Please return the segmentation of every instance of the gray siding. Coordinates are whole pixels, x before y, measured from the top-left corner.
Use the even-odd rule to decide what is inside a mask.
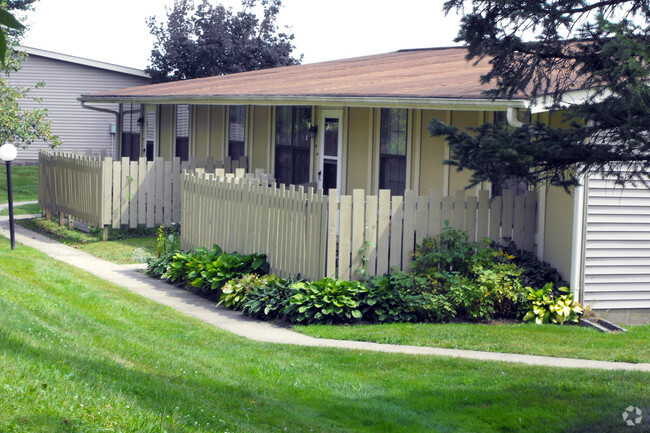
[[[61,150],[85,153],[89,150],[96,154],[106,153],[111,156],[115,138],[110,132],[110,125],[116,123],[116,117],[112,114],[99,112],[82,108],[77,98],[82,94],[150,84],[150,79],[137,76],[31,54],[23,64],[23,68],[9,77],[11,85],[31,86],[40,81],[46,81],[47,87],[33,90],[30,95],[43,98],[41,105],[29,100],[22,101],[21,105],[26,108],[37,106],[48,109],[54,132],[63,142]],[[37,162],[39,148],[48,148],[47,143],[35,143],[27,149],[19,149],[18,162]],[[97,106],[114,110],[118,110],[117,104],[98,104]]]
[[[584,265],[584,304],[596,309],[633,309],[650,308],[650,190],[642,184],[621,186],[615,184],[613,180],[600,177],[591,177],[588,182]]]

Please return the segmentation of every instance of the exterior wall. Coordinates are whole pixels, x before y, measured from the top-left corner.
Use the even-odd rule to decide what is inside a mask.
[[[419,166],[417,160],[414,166],[418,168],[418,175],[417,182],[420,195],[425,195],[431,189],[443,191],[445,172],[449,170],[443,164],[447,150],[447,145],[444,137],[431,137],[427,127],[431,120],[435,118],[441,121],[450,121],[450,111],[426,110],[422,112],[422,118],[420,135]]]
[[[174,155],[175,129],[174,125],[175,119],[174,115],[175,113],[174,106],[170,105],[161,105],[159,111],[160,115],[159,130],[159,151],[158,156],[170,161]]]
[[[189,153],[194,155],[198,160],[203,161],[207,158],[209,150],[209,144],[211,132],[210,123],[210,106],[198,105],[193,107],[193,120],[191,122],[193,133],[193,151]]]
[[[373,135],[373,110],[369,108],[350,108],[348,116],[348,136],[347,169],[343,177],[347,177],[347,188],[346,193],[351,194],[354,189],[360,189],[369,190],[371,154]]]
[[[270,159],[271,153],[271,147],[274,140],[272,138],[273,133],[271,112],[273,107],[263,106],[254,106],[251,111],[252,118],[249,124],[252,130],[252,134],[250,134],[252,145],[252,152],[249,153],[249,158],[252,170],[261,169],[268,171],[268,167],[272,166]]]
[[[458,172],[454,167],[446,166],[446,183],[447,187],[443,189],[443,195],[453,195],[455,190],[462,190],[468,185],[471,174],[467,171]],[[463,130],[467,127],[474,127],[478,126],[484,122],[484,112],[460,111],[454,111],[450,113],[451,125]],[[446,145],[445,158],[449,157],[449,149]]]
[[[79,95],[122,88],[149,84],[150,80],[144,77],[83,65],[32,54],[23,63],[23,68],[9,77],[9,84],[31,87],[38,82],[45,81],[46,87],[32,90],[29,95],[42,98],[42,103],[38,104],[30,99],[21,101],[22,108],[46,108],[50,111],[48,117],[52,122],[52,130],[63,142],[59,150],[85,153],[90,150],[95,154],[106,152],[109,156],[113,154],[116,135],[111,133],[111,125],[117,125],[117,120],[115,115],[82,108],[78,99]],[[48,147],[47,142],[33,143],[28,149],[19,151],[17,162],[37,162],[39,149]],[[118,104],[101,104],[101,107],[118,111]]]
[[[543,236],[543,255],[542,260],[546,261],[556,267],[564,279],[568,282],[571,276],[572,262],[574,195],[568,194],[563,188],[555,187],[550,187],[540,193],[545,194],[545,202]]]
[[[586,183],[586,208],[584,224],[584,258],[583,303],[599,310],[646,309],[650,308],[650,191],[643,183],[617,185],[614,178],[604,178],[598,174],[590,177]],[[646,315],[645,321],[650,323],[650,315]]]
[[[225,147],[226,125],[227,123],[225,118],[226,112],[226,106],[210,106],[210,125],[209,148],[209,155],[213,157],[216,160],[223,160]]]

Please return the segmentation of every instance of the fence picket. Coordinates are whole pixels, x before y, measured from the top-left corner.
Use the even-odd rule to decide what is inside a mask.
[[[476,227],[477,225],[477,197],[473,196],[467,196],[466,201],[465,228],[469,235],[469,241],[473,242],[477,241]]]
[[[525,231],[523,244],[519,247],[529,251],[533,251],[535,244],[535,235],[537,204],[537,193],[534,191],[527,191],[526,196],[525,226]]]
[[[402,238],[405,231],[403,221],[404,221],[403,196],[393,196],[391,206],[390,240],[390,248],[389,253],[390,257],[389,262],[390,269],[394,268],[401,269],[402,251]]]
[[[338,277],[344,279],[349,280],[353,278],[351,271],[351,261],[353,252],[351,248],[352,242],[352,234],[351,230],[352,224],[352,197],[347,195],[341,196],[339,220],[339,255],[338,253],[339,266]]]
[[[137,224],[144,225],[146,224],[146,176],[147,162],[145,157],[141,157],[137,163],[138,179],[136,191],[137,191],[137,199],[138,203],[137,212]]]
[[[327,269],[326,276],[334,279],[337,275],[336,262],[336,250],[338,203],[337,189],[329,189],[328,216],[329,216],[328,223],[328,232],[327,236],[328,240],[327,249]]]
[[[377,237],[378,215],[378,199],[375,195],[366,197],[366,213],[365,226],[366,230],[365,237],[365,258],[366,256],[365,272],[369,275],[376,275],[377,263]]]
[[[377,263],[376,274],[383,275],[389,271],[389,256],[390,232],[391,197],[390,190],[379,190],[379,203],[377,229]]]

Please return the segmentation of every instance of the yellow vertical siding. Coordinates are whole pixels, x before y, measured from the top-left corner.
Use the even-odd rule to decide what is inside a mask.
[[[424,110],[422,114],[421,131],[420,130],[421,139],[419,165],[419,179],[418,183],[420,195],[426,195],[429,189],[442,191],[445,171],[443,164],[445,153],[446,142],[444,137],[431,137],[427,127],[431,120],[435,118],[441,121],[448,121],[449,117],[449,111],[429,110]]]
[[[199,105],[193,110],[194,118],[192,122],[194,134],[193,140],[194,146],[194,151],[192,156],[194,156],[200,161],[204,161],[208,155],[208,147],[210,132],[210,106]]]
[[[223,160],[224,153],[225,133],[225,128],[226,124],[225,119],[225,106],[211,106],[210,115],[210,125],[209,148],[209,155],[213,157],[216,160]]]
[[[265,106],[255,106],[253,116],[254,121],[252,129],[253,133],[251,138],[252,142],[252,148],[251,169],[262,169],[266,170],[268,166],[269,149],[271,145],[271,107]]]
[[[368,175],[369,167],[368,163],[370,151],[369,142],[372,137],[372,109],[368,108],[349,108],[349,115],[348,159],[347,164],[347,174],[342,175],[347,177],[347,194],[351,194],[352,190],[357,189],[368,189]]]
[[[468,127],[475,127],[483,123],[484,116],[484,112],[456,111],[451,112],[451,124],[461,130],[461,131]],[[451,195],[454,191],[463,189],[468,186],[471,174],[468,170],[458,171],[454,168],[450,166],[449,171],[448,191],[445,191],[445,195]]]
[[[160,128],[159,135],[160,139],[159,150],[159,156],[162,157],[166,160],[171,160],[173,156],[174,142],[174,105],[160,105]]]

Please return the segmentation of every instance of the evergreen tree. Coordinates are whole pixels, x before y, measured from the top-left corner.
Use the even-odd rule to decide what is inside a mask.
[[[297,64],[301,61],[291,55],[294,48],[292,44],[293,36],[278,31],[276,20],[281,6],[281,0],[261,0],[260,4],[255,0],[243,0],[243,10],[236,13],[220,4],[213,4],[204,0],[196,8],[192,0],[176,0],[172,10],[167,12],[167,23],[161,23],[153,16],[148,22],[151,32],[156,38],[150,60],[151,64],[146,70],[155,82],[174,81],[183,79],[213,76]],[[261,21],[255,14],[255,10],[261,7],[263,15]]]
[[[460,169],[473,169],[472,185],[487,179],[498,184],[513,178],[536,184],[547,182],[567,188],[577,184],[583,173],[596,172],[616,176],[619,181],[639,179],[650,172],[650,90],[647,85],[650,72],[650,4],[645,0],[447,0],[444,6],[445,13],[457,10],[463,15],[457,41],[467,43],[467,59],[474,62],[489,61],[492,69],[480,79],[493,87],[486,94],[492,98],[526,98],[562,115],[564,125],[556,128],[539,121],[505,129],[489,124],[463,132],[435,120],[429,126],[432,135],[445,135],[451,147],[450,164]]]

